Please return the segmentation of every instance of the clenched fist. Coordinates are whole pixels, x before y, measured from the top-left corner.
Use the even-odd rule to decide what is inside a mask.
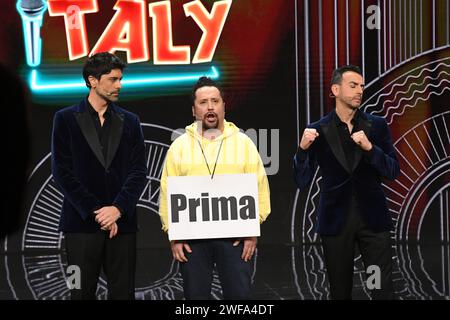
[[[310,146],[315,140],[319,135],[319,134],[316,129],[306,128],[303,133],[299,147],[304,150],[307,150]]]
[[[366,151],[370,151],[372,148],[372,144],[368,139],[364,132],[365,131],[360,130],[362,131],[358,131],[352,134],[351,137],[355,143],[361,147],[362,149]]]

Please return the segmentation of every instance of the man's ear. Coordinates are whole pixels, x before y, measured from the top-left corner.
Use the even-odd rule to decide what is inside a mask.
[[[192,106],[192,114],[195,119],[195,108],[196,107]]]
[[[89,83],[91,87],[91,88],[95,88],[96,87],[98,83],[98,78],[97,80],[94,76],[90,75],[88,78]]]
[[[333,96],[338,96],[339,92],[339,88],[340,89],[338,84],[333,84],[331,87],[331,91]]]

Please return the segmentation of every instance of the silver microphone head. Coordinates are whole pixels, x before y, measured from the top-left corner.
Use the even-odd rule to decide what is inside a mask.
[[[44,7],[44,1],[40,0],[23,0],[21,1],[20,2],[20,6],[23,10],[24,12],[29,13],[30,13],[42,10]]]

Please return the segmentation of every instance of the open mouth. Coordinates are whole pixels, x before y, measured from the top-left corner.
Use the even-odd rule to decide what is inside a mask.
[[[208,112],[205,116],[205,119],[210,122],[212,122],[216,120],[217,119],[217,115],[215,113],[211,112],[209,114]]]

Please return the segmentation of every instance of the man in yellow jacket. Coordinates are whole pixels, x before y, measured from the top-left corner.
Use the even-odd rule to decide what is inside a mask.
[[[222,89],[211,78],[201,77],[193,88],[191,97],[193,105],[192,110],[195,119],[194,123],[186,127],[186,132],[173,142],[168,151],[161,179],[160,200],[159,211],[163,229],[166,233],[169,227],[168,218],[167,195],[167,177],[174,176],[207,176],[251,173],[256,174],[258,182],[259,214],[260,224],[266,219],[270,212],[270,194],[268,181],[263,164],[256,147],[253,142],[232,123],[225,120],[225,103]],[[177,241],[171,240],[171,248],[173,256],[180,264],[180,269],[183,279],[184,295],[186,299],[210,299],[213,269],[216,264],[225,299],[251,299],[251,288],[252,261],[257,243],[257,237],[247,237],[249,238],[233,239],[228,238]]]

